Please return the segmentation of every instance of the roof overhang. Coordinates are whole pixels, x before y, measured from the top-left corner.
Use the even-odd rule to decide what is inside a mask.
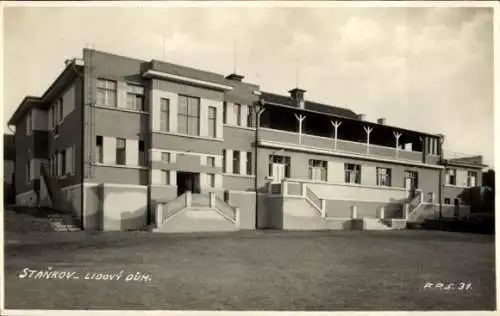
[[[229,91],[234,90],[232,86],[215,83],[203,80],[195,79],[168,73],[154,70],[148,70],[143,73],[143,77],[148,78],[156,78],[168,80],[176,82],[184,83],[205,88],[221,91]]]
[[[66,88],[74,79],[77,75],[77,72],[81,70],[82,66],[78,65],[77,60],[72,60],[63,70],[41,97],[30,96],[26,96],[16,110],[9,120],[7,124],[10,125],[16,125],[29,109],[36,107],[42,107],[58,93],[62,90]]]
[[[444,164],[448,166],[464,167],[469,168],[473,168],[478,169],[487,168],[488,166],[489,165],[482,164],[478,164],[462,162],[458,161],[448,160],[444,160]]]

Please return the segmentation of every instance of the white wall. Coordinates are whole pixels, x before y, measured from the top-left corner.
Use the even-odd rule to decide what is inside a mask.
[[[392,188],[376,187],[369,187],[352,185],[308,183],[307,186],[309,186],[312,190],[319,198],[335,200],[355,200],[362,201],[385,202],[389,202],[393,199],[402,199],[407,197],[407,192],[404,190]]]

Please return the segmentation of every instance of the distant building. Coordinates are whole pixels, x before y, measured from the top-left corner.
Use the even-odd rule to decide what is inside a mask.
[[[14,168],[15,158],[14,135],[10,134],[4,134],[4,170],[3,174],[4,192],[4,203],[11,204],[15,203],[14,178]]]
[[[261,91],[259,85],[243,82],[244,77],[236,74],[227,76],[155,60],[146,61],[85,49],[82,60],[72,60],[42,96],[25,98],[8,123],[16,128],[16,201],[20,204],[45,205],[73,211],[86,230],[116,230],[139,229],[154,225],[161,231],[227,230],[264,228],[307,229],[338,228],[352,216],[372,218],[379,216],[382,208],[385,218],[405,218],[405,208],[414,214],[423,203],[442,208],[443,204],[465,204],[460,198],[463,189],[481,185],[482,159],[442,161],[442,136],[388,125],[383,118],[374,123],[348,109],[309,101],[304,90],[296,88],[283,95]]]

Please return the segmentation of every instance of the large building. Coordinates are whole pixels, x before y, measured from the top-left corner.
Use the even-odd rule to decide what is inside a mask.
[[[442,157],[443,136],[391,126],[382,119],[372,122],[348,109],[309,101],[304,90],[296,88],[283,95],[261,91],[259,85],[244,82],[244,77],[236,74],[222,75],[155,60],[145,61],[92,50],[83,49],[83,58],[67,60],[63,71],[41,97],[26,96],[8,123],[15,126],[15,171],[16,203],[51,207],[72,211],[84,230],[123,230],[151,228],[164,232],[268,228],[287,229],[334,229],[354,225],[353,219],[383,219],[388,226],[431,212],[442,216],[451,210],[461,212],[467,210],[466,188],[481,185],[482,157],[447,160]]]

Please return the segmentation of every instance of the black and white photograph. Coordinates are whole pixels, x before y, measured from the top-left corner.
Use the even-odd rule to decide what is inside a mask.
[[[74,312],[204,311],[208,316],[218,312],[359,312],[496,311],[494,107],[495,41],[499,26],[495,2],[341,1],[222,1],[155,2],[112,1],[2,2],[2,48],[3,162],[4,210],[0,216],[3,233],[0,315],[69,315]]]

